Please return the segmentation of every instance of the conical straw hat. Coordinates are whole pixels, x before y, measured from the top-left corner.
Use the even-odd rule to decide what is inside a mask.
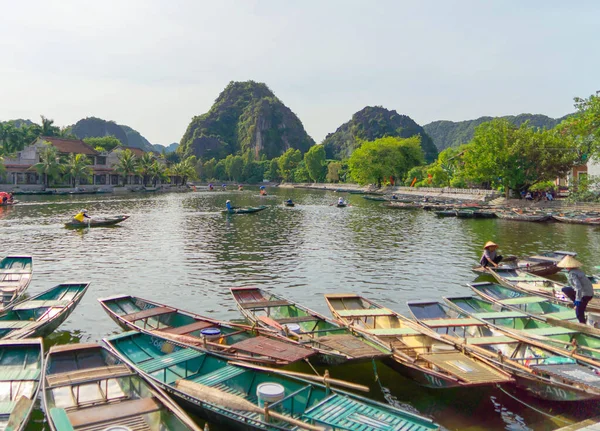
[[[573,257],[568,255],[563,258],[557,265],[557,267],[562,268],[578,268],[582,266],[582,264]]]
[[[484,249],[485,249],[492,246],[498,247],[499,246],[495,243],[491,241],[489,241],[484,245]]]

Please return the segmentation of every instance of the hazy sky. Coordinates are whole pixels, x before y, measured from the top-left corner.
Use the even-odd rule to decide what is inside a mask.
[[[251,80],[265,82],[281,100],[299,116],[307,131],[318,142],[366,105],[380,105],[410,116],[421,125],[438,119],[463,120],[488,115],[539,113],[557,117],[572,111],[572,97],[590,95],[600,88],[600,1],[499,0],[495,1],[432,1],[268,0],[263,1],[193,0],[66,0],[56,1],[0,0],[0,120],[28,118],[38,122],[40,113],[55,120],[60,127],[92,115],[133,127],[153,143],[179,142],[192,116],[205,113],[230,80]]]

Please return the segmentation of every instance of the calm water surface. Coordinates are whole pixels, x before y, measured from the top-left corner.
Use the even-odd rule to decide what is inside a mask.
[[[589,272],[600,263],[600,229],[578,225],[521,223],[504,220],[472,220],[437,218],[432,212],[391,210],[353,194],[347,196],[352,206],[345,208],[332,207],[338,196],[330,192],[273,189],[267,197],[259,197],[257,188],[241,192],[200,192],[180,194],[131,193],[124,195],[19,197],[21,203],[13,208],[0,207],[0,257],[9,254],[30,254],[34,256],[34,277],[28,293],[38,293],[64,281],[92,281],[90,290],[67,322],[47,340],[47,346],[60,343],[97,341],[120,330],[103,312],[95,299],[116,294],[131,294],[222,319],[240,318],[228,287],[259,285],[328,315],[322,294],[354,291],[407,315],[406,301],[438,299],[445,295],[471,294],[465,283],[474,280],[470,268],[480,256],[482,245],[490,239],[500,244],[502,253],[521,255],[556,249],[576,251]],[[381,364],[377,364],[378,383],[372,364],[337,367],[332,376],[370,385],[371,397],[431,416],[448,430],[554,430],[566,422],[600,414],[598,404],[564,405],[542,402],[512,389],[509,395],[495,389],[436,391],[419,387]],[[118,227],[80,230],[66,230],[62,224],[83,207],[93,215],[130,214],[131,218]],[[228,198],[237,206],[265,204],[271,208],[258,214],[226,216],[220,213]],[[39,410],[28,428],[32,430],[49,429]],[[534,407],[557,418],[551,419],[515,400],[512,395]],[[280,205],[285,198],[292,197],[297,204],[293,209]]]

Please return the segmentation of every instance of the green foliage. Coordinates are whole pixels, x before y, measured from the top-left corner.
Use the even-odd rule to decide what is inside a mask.
[[[401,180],[406,176],[410,169],[423,163],[423,153],[421,149],[419,136],[415,136],[407,139],[392,137],[388,137],[375,140],[375,141],[362,143],[360,147],[356,149],[348,161],[349,168],[353,178],[360,184],[365,184],[374,183],[381,185],[383,181],[391,177],[395,180]]]
[[[546,181],[535,184],[530,187],[529,190],[533,192],[538,191],[542,192],[545,191],[554,190],[556,187],[554,181],[550,180]]]
[[[203,163],[201,160],[198,160],[197,165],[196,171],[199,178],[205,180],[210,180],[215,179],[215,167],[217,163],[216,159],[213,158]]]
[[[86,155],[82,154],[76,154],[70,153],[65,163],[66,164],[61,165],[61,169],[64,173],[70,177],[72,186],[75,187],[77,180],[90,178],[92,175],[92,170],[89,165],[90,161]]]
[[[311,177],[309,173],[309,171],[304,160],[301,160],[296,168],[293,172],[292,178],[294,183],[307,183],[311,181]]]
[[[593,95],[586,99],[575,98],[575,106],[578,110],[574,115],[569,117],[558,126],[559,133],[563,136],[567,136],[573,139],[578,147],[580,160],[583,164],[591,157],[600,158],[600,96]]]
[[[327,166],[327,172],[326,179],[327,181],[332,183],[336,183],[340,181],[340,173],[342,169],[342,164],[341,162],[331,161]]]
[[[243,172],[244,165],[244,161],[242,157],[238,156],[228,155],[225,160],[226,174],[227,172],[228,179],[237,182],[241,180]]]
[[[61,169],[57,148],[46,141],[39,152],[39,157],[40,161],[31,168],[36,170],[39,175],[43,175],[44,179],[44,185],[49,188],[50,181],[59,177]]]
[[[372,107],[368,106],[353,115],[352,119],[338,128],[335,133],[327,135],[323,143],[327,158],[340,160],[349,157],[362,141],[372,141],[385,137],[394,137],[407,138],[415,136],[421,136],[420,144],[427,162],[433,162],[437,156],[437,149],[430,138],[421,127],[408,116],[399,114],[393,110],[388,110],[382,107]]]
[[[54,121],[41,115],[42,124],[41,126],[28,120],[15,120],[4,122],[0,122],[0,154],[7,155],[12,155],[17,152],[22,150],[26,146],[32,144],[39,136],[46,136],[50,137],[54,136],[65,137],[64,133],[57,127],[53,125]]]
[[[77,138],[81,139],[112,136],[116,138],[124,146],[129,146],[129,141],[126,133],[121,126],[112,121],[106,121],[106,120],[94,117],[90,117],[79,120],[76,124],[72,126],[71,131]],[[147,150],[153,150],[152,147]]]
[[[581,202],[600,202],[600,177],[586,177],[573,182],[573,183],[569,191],[568,201],[572,203]]]
[[[151,153],[144,153],[138,162],[136,167],[137,169],[137,173],[142,176],[143,181],[143,185],[146,186],[150,178],[155,172],[153,167],[155,160]]]
[[[302,159],[302,155],[300,151],[290,148],[282,155],[278,159],[279,173],[281,177],[284,181],[292,181],[292,175],[294,170],[298,165]]]
[[[215,179],[222,180],[227,180],[227,171],[226,167],[225,160],[219,160],[216,164],[214,170],[214,175]]]
[[[260,162],[256,162],[250,159],[244,166],[242,175],[243,181],[250,183],[257,183],[261,182],[264,178],[265,169],[269,163],[268,161]]]
[[[118,153],[118,160],[115,166],[115,170],[123,176],[124,180],[124,185],[127,185],[127,180],[129,175],[133,175],[137,171],[137,167],[138,161],[134,154],[128,148]]]
[[[267,170],[265,172],[265,177],[271,181],[274,182],[280,181],[282,178],[280,174],[279,165],[279,158],[273,158],[268,164]]]
[[[326,155],[324,147],[321,145],[317,145],[310,148],[304,155],[304,162],[310,178],[315,182],[319,182],[323,181],[325,177],[327,172],[326,163]]]
[[[427,172],[428,166],[415,166],[408,171],[404,184],[407,186],[411,186],[416,177],[416,180],[414,186],[421,184],[427,176]]]
[[[118,147],[122,145],[120,141],[116,137],[112,136],[106,136],[102,137],[92,137],[84,138],[82,141],[94,148],[98,151],[103,152],[109,152]]]

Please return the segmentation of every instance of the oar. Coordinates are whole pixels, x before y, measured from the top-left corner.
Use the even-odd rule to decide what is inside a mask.
[[[18,400],[9,417],[5,429],[8,430],[15,430],[21,428],[28,416],[28,414],[34,402],[24,395],[23,394]]]
[[[298,377],[319,382],[325,384],[329,384],[365,392],[369,392],[370,388],[366,386],[352,383],[342,380],[329,378],[328,376],[317,376],[309,374],[277,369],[241,362],[230,361],[229,364],[238,366],[262,371],[278,373],[280,374]]]
[[[271,410],[266,407],[262,408],[254,404],[239,396],[227,393],[215,388],[189,381],[180,379],[175,382],[176,388],[197,398],[208,403],[228,409],[233,410],[240,410],[254,413],[263,414],[267,413],[270,416],[309,431],[324,431],[324,428],[308,424],[304,422]]]

